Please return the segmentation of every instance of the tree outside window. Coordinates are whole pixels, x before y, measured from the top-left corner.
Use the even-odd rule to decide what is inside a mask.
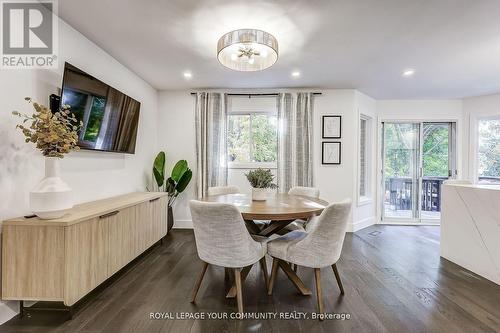
[[[487,120],[480,120],[478,124],[478,178],[481,183],[500,183],[500,119],[489,119]]]
[[[230,114],[228,118],[228,162],[245,163],[272,162],[276,162],[277,158],[277,118],[275,114],[271,113],[251,113],[247,114]]]

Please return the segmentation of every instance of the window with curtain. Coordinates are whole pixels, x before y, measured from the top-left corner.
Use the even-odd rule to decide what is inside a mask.
[[[370,127],[371,123],[370,118],[361,114],[359,122],[359,140],[358,179],[358,196],[361,200],[359,201],[367,200],[370,196],[370,176],[369,169],[371,152],[370,152],[368,139],[371,131]]]
[[[236,167],[240,166],[253,167],[275,167],[277,159],[277,116],[276,97],[263,97],[257,96],[249,98],[246,96],[231,96],[228,101],[227,142],[227,150],[229,167]]]
[[[478,153],[477,160],[478,164],[477,171],[478,182],[484,184],[500,184],[500,117],[496,118],[490,119],[482,119],[478,121],[478,147],[477,151]]]

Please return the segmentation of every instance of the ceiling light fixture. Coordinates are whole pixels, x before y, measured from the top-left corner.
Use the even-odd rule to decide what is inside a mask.
[[[270,67],[278,60],[278,43],[275,37],[265,31],[253,29],[240,29],[224,34],[219,40],[217,46],[217,57],[219,62],[226,67],[239,71],[259,71]]]
[[[299,71],[295,71],[290,74],[294,77],[299,77],[301,75]]]
[[[193,78],[192,77],[192,73],[190,72],[184,72],[183,74],[184,78],[189,79]]]
[[[414,75],[415,74],[415,70],[413,69],[406,69],[402,74],[403,77],[410,77]]]

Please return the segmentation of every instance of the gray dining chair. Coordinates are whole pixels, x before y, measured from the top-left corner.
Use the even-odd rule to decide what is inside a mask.
[[[301,282],[297,275],[291,269],[289,263],[314,269],[316,286],[318,309],[319,313],[324,314],[320,273],[320,269],[331,266],[337,281],[341,294],[344,294],[344,290],[336,264],[340,257],[345,236],[347,224],[351,209],[351,200],[346,200],[341,202],[331,204],[325,208],[321,214],[312,224],[309,228],[308,232],[302,231],[293,231],[273,240],[268,243],[268,254],[273,257],[273,262],[271,276],[268,289],[268,295],[272,294],[274,284],[279,267],[281,267],[295,285],[299,288],[295,281]]]
[[[195,284],[191,300],[193,304],[208,266],[209,265],[221,266],[234,271],[238,312],[243,313],[242,285],[246,276],[242,275],[242,269],[260,262],[264,277],[266,288],[268,281],[268,275],[265,257],[267,250],[267,238],[255,236],[257,241],[249,234],[242,217],[237,207],[231,204],[221,203],[203,202],[191,200],[190,207],[198,256],[204,262],[201,274]]]
[[[240,193],[240,191],[239,187],[231,185],[227,186],[223,186],[209,187],[208,190],[208,195],[211,196],[217,195],[232,194],[236,194]]]
[[[295,195],[304,196],[312,198],[319,198],[320,192],[318,188],[311,187],[295,186],[290,189],[288,193],[290,195]],[[302,220],[296,220],[289,224],[279,231],[279,234],[283,235],[289,232],[297,230],[304,231],[306,230],[306,226],[308,221]]]

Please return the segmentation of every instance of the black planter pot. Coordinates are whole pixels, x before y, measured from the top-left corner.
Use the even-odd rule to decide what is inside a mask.
[[[173,211],[171,206],[168,206],[168,213],[167,220],[168,218],[167,227],[167,231],[170,231],[172,229],[174,222]]]

